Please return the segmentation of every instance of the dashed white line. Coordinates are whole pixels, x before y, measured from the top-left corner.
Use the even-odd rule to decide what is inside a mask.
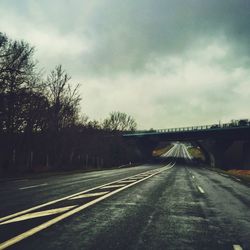
[[[48,183],[45,183],[37,185],[23,187],[19,188],[19,190],[23,190],[28,189],[39,187],[48,185]]]
[[[204,194],[205,193],[203,189],[199,186],[197,186],[199,191],[200,191],[200,193]]]
[[[241,182],[241,179],[234,177],[234,179]]]
[[[23,179],[19,180],[15,180],[12,182],[19,182],[28,181],[28,179]]]
[[[194,179],[195,178],[192,174],[192,178]]]
[[[243,250],[243,248],[239,245],[233,245],[233,249],[236,250]]]

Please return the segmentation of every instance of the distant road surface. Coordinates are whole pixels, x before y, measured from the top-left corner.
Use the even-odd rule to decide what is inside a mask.
[[[54,176],[34,179],[11,180],[0,183],[0,249],[33,249],[37,250],[56,249],[108,249],[123,250],[132,249],[203,250],[250,249],[250,188],[239,179],[215,172],[204,168],[171,162],[160,165],[142,165],[137,167]],[[172,147],[164,157],[192,159],[184,144],[178,143]]]

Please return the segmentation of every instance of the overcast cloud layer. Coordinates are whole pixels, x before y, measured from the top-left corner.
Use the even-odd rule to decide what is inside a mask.
[[[0,0],[0,30],[14,39],[23,39],[36,47],[36,57],[39,61],[41,66],[48,72],[60,62],[72,76],[73,80],[82,84],[81,90],[83,99],[82,106],[82,111],[88,114],[91,118],[100,120],[107,116],[110,111],[117,110],[133,115],[141,128],[162,128],[222,122],[227,122],[232,119],[249,118],[250,90],[250,0],[107,0],[67,0]]]

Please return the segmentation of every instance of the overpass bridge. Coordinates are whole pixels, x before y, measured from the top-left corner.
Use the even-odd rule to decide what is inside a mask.
[[[250,139],[250,123],[243,125],[233,125],[230,123],[219,125],[213,125],[193,126],[187,127],[173,128],[152,130],[140,130],[123,134],[123,137],[160,137],[169,140],[194,140],[208,138],[217,138],[215,139],[222,138],[222,139],[229,138],[234,138],[232,139],[241,138],[246,138]]]
[[[124,133],[123,138],[136,140],[137,143],[144,153],[149,155],[159,142],[164,141],[187,141],[195,143],[202,148],[206,156],[207,162],[213,166],[224,168],[233,167],[250,168],[250,122],[242,122],[238,121],[238,123],[231,123],[211,125],[197,126],[151,130],[142,130]]]

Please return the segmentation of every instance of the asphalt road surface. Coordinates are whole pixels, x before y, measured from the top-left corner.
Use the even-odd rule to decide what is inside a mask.
[[[248,185],[239,179],[215,172],[205,168],[193,166],[189,164],[177,164],[172,162],[160,165],[146,165],[130,168],[46,177],[33,180],[28,179],[12,180],[0,182],[0,249],[86,249],[195,249],[199,250],[206,249],[250,249],[250,190]],[[180,143],[174,145],[165,156],[172,158],[186,158],[189,162],[192,158],[189,154],[185,145]]]

